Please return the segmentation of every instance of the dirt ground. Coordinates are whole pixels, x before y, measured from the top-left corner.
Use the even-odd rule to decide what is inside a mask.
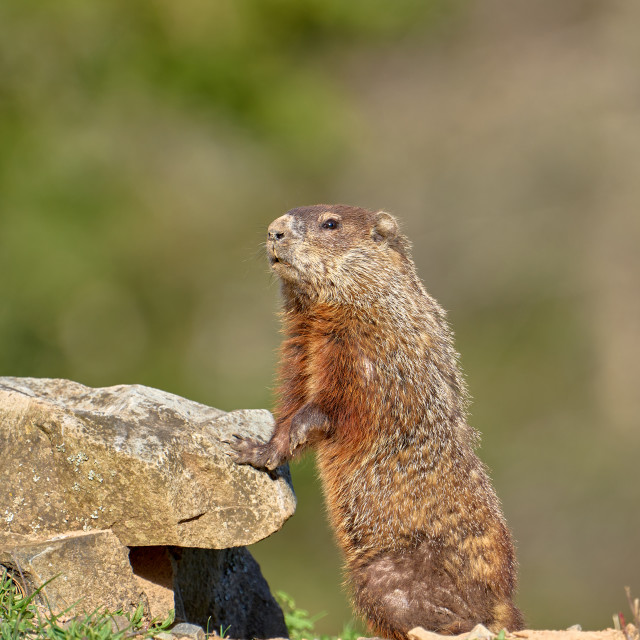
[[[562,631],[546,630],[522,630],[508,635],[510,637],[527,640],[638,640],[638,633],[633,625],[627,625],[626,634],[622,631],[613,629],[608,629],[601,631],[589,631],[567,630]]]
[[[607,629],[600,631],[583,631],[579,629],[555,630],[524,630],[506,634],[506,640],[640,640],[640,636],[634,624],[627,624],[624,630]],[[480,625],[472,631],[452,638],[459,640],[474,640],[475,638],[496,640],[496,635]],[[409,637],[413,640],[437,640],[447,638],[438,634],[426,631],[424,629],[416,628],[409,632]]]

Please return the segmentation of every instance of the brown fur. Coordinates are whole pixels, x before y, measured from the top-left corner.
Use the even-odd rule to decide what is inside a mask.
[[[389,214],[340,205],[320,205],[291,210],[270,225],[267,247],[272,267],[282,280],[285,340],[282,347],[280,397],[276,413],[276,430],[268,443],[240,439],[234,446],[237,461],[272,470],[308,446],[314,447],[331,522],[343,552],[356,607],[379,635],[404,640],[409,629],[418,626],[443,633],[461,633],[481,622],[493,630],[522,628],[523,617],[512,601],[517,576],[512,540],[486,471],[475,454],[476,433],[466,422],[467,396],[443,310],[425,290],[416,273],[406,240]]]

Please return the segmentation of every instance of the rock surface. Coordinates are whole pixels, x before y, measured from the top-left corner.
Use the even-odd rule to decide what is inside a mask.
[[[295,509],[295,500],[287,470],[280,470],[273,477],[247,466],[234,465],[221,441],[236,433],[268,438],[274,425],[270,412],[263,410],[242,410],[228,413],[155,389],[137,385],[92,389],[71,381],[0,377],[0,449],[4,458],[0,471],[0,541],[2,532],[44,538],[76,530],[111,529],[124,545],[172,545],[220,549],[251,544],[278,530]]]
[[[543,630],[526,630],[515,632],[509,636],[516,639],[527,640],[629,640],[622,630],[608,629],[599,631]],[[637,639],[637,635],[633,636],[633,630],[628,637]]]
[[[192,640],[206,640],[206,635],[204,629],[198,625],[186,623],[181,623],[174,626],[171,631],[171,635],[180,638],[188,638]]]
[[[18,540],[14,546],[7,544],[0,547],[0,565],[5,567],[20,584],[24,583],[29,593],[49,581],[43,590],[47,604],[55,611],[64,611],[78,603],[84,611],[107,608],[113,611],[121,609],[133,610],[141,603],[148,608],[147,598],[135,578],[128,560],[128,551],[111,531],[82,532],[44,541],[27,543]]]
[[[246,548],[229,549],[221,551],[183,548],[178,551],[173,549],[173,561],[177,566],[175,574],[176,594],[176,617],[194,622],[211,632],[220,632],[220,628],[228,630],[226,635],[231,638],[274,638],[288,635],[282,612],[270,593],[267,583],[261,575],[258,565]]]
[[[471,631],[451,636],[450,634],[446,636],[438,633],[427,630],[422,627],[416,627],[407,632],[408,640],[441,640],[444,638],[455,638],[459,640],[491,640],[497,636],[482,624],[477,624]]]
[[[625,632],[620,630],[608,629],[600,631],[582,631],[580,625],[575,625],[563,631],[559,630],[524,630],[513,632],[506,632],[505,637],[509,640],[639,640],[638,631],[634,625],[628,624]],[[493,633],[480,623],[471,631],[456,635],[443,635],[426,630],[421,627],[412,628],[408,633],[409,640],[481,640],[485,638],[497,638],[498,634]],[[360,640],[370,640],[365,638]]]
[[[164,616],[174,608],[177,620],[215,629],[231,627],[233,638],[263,638],[287,636],[283,614],[274,600],[258,566],[244,546],[264,538],[280,528],[295,509],[295,498],[286,466],[271,474],[234,463],[227,453],[226,441],[235,433],[267,440],[273,429],[273,416],[266,410],[242,410],[228,413],[155,389],[137,385],[92,389],[71,381],[0,377],[0,531],[0,563],[32,589],[55,577],[42,592],[55,612],[77,603],[79,610],[135,608],[142,602],[148,617]]]
[[[449,638],[453,637],[462,640],[490,640],[498,636],[481,624],[477,624],[471,631],[452,636],[448,636]],[[446,637],[441,634],[427,630],[422,627],[415,627],[407,633],[409,640],[438,640]]]

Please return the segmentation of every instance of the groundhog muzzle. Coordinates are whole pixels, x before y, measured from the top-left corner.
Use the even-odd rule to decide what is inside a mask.
[[[274,221],[268,228],[267,251],[271,267],[281,280],[285,339],[282,346],[275,432],[267,443],[238,438],[233,447],[236,461],[271,470],[310,446],[315,450],[330,520],[343,555],[356,609],[365,617],[372,631],[381,636],[405,640],[410,629],[417,626],[442,633],[462,633],[482,623],[494,631],[522,629],[523,617],[512,601],[516,583],[516,563],[512,539],[484,466],[474,452],[478,434],[466,423],[467,393],[443,309],[429,296],[415,271],[408,243],[391,214],[342,205],[319,205],[294,209]]]

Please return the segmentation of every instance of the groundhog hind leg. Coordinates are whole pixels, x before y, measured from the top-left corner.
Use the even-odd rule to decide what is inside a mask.
[[[459,634],[470,630],[479,622],[483,622],[483,617],[458,591],[452,579],[434,566],[431,551],[424,545],[404,553],[392,552],[378,555],[375,559],[357,568],[352,572],[354,591],[354,605],[365,617],[374,633],[382,637],[406,640],[408,631],[417,626],[433,631],[446,634]]]
[[[506,629],[511,632],[520,630],[524,628],[525,624],[524,616],[521,612],[511,601],[506,600],[495,604],[493,611],[493,621],[487,625],[490,629],[496,633],[502,629]]]

